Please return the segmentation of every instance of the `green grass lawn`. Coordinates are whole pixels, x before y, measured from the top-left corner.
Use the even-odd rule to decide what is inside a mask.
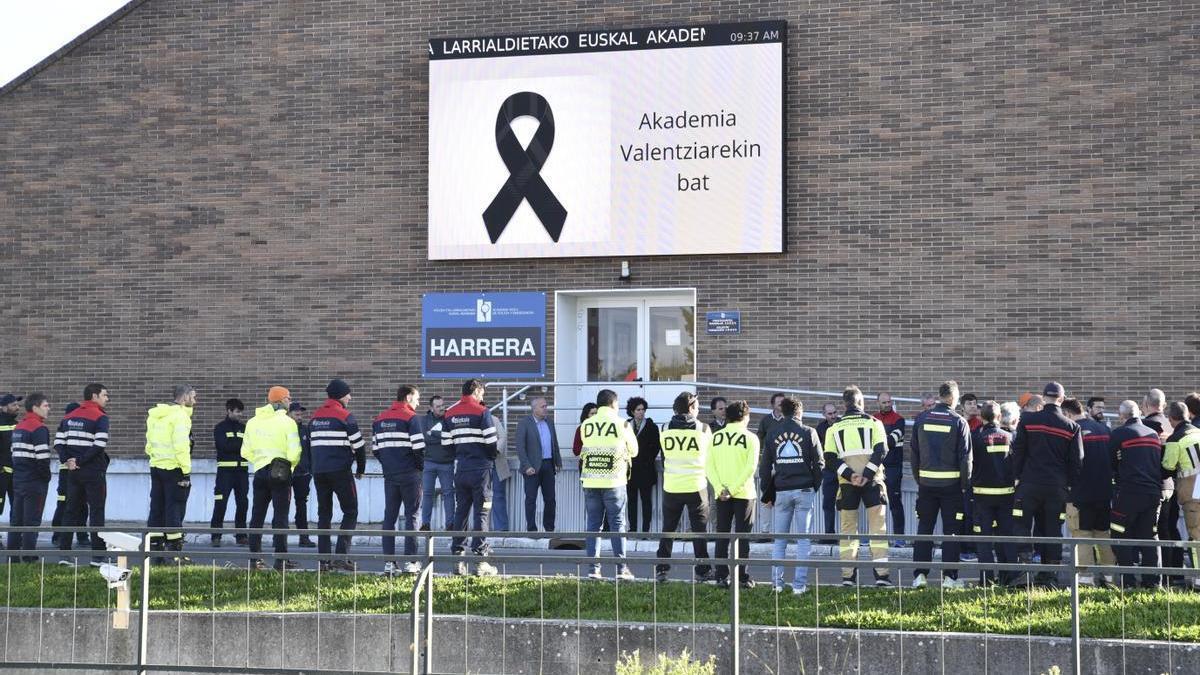
[[[922,590],[821,587],[819,608],[814,590],[798,598],[788,593],[777,595],[762,585],[742,594],[742,621],[747,625],[941,631],[1069,637],[1070,633],[1069,592],[1015,589],[947,591],[929,587]],[[434,612],[492,617],[610,620],[679,623],[728,623],[728,592],[709,585],[595,582],[560,576],[542,579],[519,577],[504,578],[436,577]],[[321,574],[309,572],[275,573],[195,566],[155,568],[152,573],[151,609],[163,610],[206,611],[249,611],[402,613],[409,612],[412,577],[390,579],[375,575]],[[1127,638],[1200,642],[1200,593],[1139,591],[1125,593],[1084,587],[1081,591],[1082,629],[1084,637]],[[46,566],[44,580],[37,564],[0,565],[0,606],[57,608],[113,606],[115,599],[94,569]],[[132,580],[134,608],[139,605],[137,571]]]

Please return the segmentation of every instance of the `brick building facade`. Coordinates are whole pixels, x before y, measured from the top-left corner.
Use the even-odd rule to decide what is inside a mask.
[[[182,380],[200,388],[196,429],[210,429],[229,394],[258,404],[271,384],[286,384],[303,401],[316,404],[329,377],[341,376],[354,384],[354,409],[367,418],[386,405],[398,383],[419,379],[420,293],[430,290],[557,290],[619,287],[695,289],[695,311],[740,309],[743,325],[739,336],[696,336],[697,378],[706,381],[834,389],[849,383],[911,395],[951,376],[982,396],[1010,397],[1055,377],[1075,393],[1137,398],[1152,385],[1175,397],[1200,386],[1198,313],[1189,280],[1200,258],[1197,85],[1200,59],[1195,2],[866,2],[480,3],[457,0],[402,4],[339,0],[264,2],[147,0],[0,92],[0,214],[6,238],[0,266],[9,300],[0,307],[0,389],[47,391],[58,409],[93,379],[111,387],[114,449],[139,453],[144,410]],[[787,252],[780,255],[632,258],[632,281],[618,282],[619,259],[427,261],[426,248],[427,98],[427,39],[434,37],[765,19],[786,19]],[[453,394],[457,382],[428,381],[425,392]]]

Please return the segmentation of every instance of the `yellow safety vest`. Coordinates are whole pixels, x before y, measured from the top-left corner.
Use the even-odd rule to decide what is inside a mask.
[[[754,479],[754,475],[758,465],[760,445],[758,437],[747,430],[748,420],[728,424],[713,435],[712,447],[706,465],[706,474],[718,496],[723,489],[727,489],[732,497],[742,499],[755,499],[757,495]]]
[[[149,410],[146,425],[146,440],[145,451],[150,459],[150,467],[168,470],[180,469],[185,476],[191,472],[191,444],[190,439],[192,408],[177,404],[160,403]]]
[[[632,460],[638,453],[637,437],[627,421],[619,417],[616,410],[607,406],[599,408],[597,414],[581,423],[580,479],[583,488],[613,488],[626,485]]]
[[[823,442],[824,451],[828,458],[839,458],[855,473],[862,474],[868,468],[874,472],[873,481],[878,482],[884,481],[884,467],[870,462],[875,447],[883,443],[886,448],[886,431],[881,421],[860,412],[848,414],[827,428]],[[839,483],[849,483],[848,479],[839,473]],[[834,466],[831,461],[825,465]]]
[[[1181,478],[1192,476],[1200,472],[1200,429],[1190,428],[1178,440],[1166,442],[1165,446],[1162,464],[1165,469],[1177,472],[1177,476]]]
[[[242,457],[250,461],[255,471],[267,467],[275,458],[286,458],[294,470],[300,460],[301,448],[297,425],[284,409],[276,410],[271,404],[256,409],[255,416],[248,421],[244,433],[244,439],[241,451]]]
[[[696,421],[694,428],[665,429],[660,435],[663,454],[663,492],[678,494],[700,492],[706,490],[706,477],[705,468],[712,440],[712,434],[704,423]]]

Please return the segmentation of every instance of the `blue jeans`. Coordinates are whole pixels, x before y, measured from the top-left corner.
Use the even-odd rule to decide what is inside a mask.
[[[445,521],[444,529],[452,529],[455,510],[454,468],[454,462],[441,463],[425,460],[422,475],[422,488],[421,523],[432,527],[431,522],[435,496],[435,483],[441,486],[442,493],[442,502]]]
[[[491,531],[509,531],[509,518],[506,489],[507,481],[501,481],[495,468],[491,471],[492,487],[492,495],[493,503],[491,513]],[[502,457],[496,461],[507,461]]]
[[[624,512],[626,501],[626,490],[625,485],[613,488],[584,488],[584,494],[586,518],[586,532],[600,532],[601,524],[607,520],[614,535],[610,539],[614,556],[619,559],[625,559],[625,539],[621,534],[625,532]],[[586,556],[595,558],[598,554],[598,537],[587,537],[586,542]],[[625,567],[622,562],[617,568]],[[592,567],[600,567],[597,562]]]
[[[777,492],[773,510],[773,532],[778,533],[807,534],[811,532],[816,498],[816,492],[812,490],[785,490]],[[796,539],[796,561],[804,560],[809,557],[811,549],[811,539]],[[794,570],[793,583],[795,587],[806,586],[808,570],[806,566],[796,566]],[[777,559],[785,559],[788,539],[774,539],[773,557]],[[773,583],[777,586],[783,584],[784,566],[774,566],[772,572]]]

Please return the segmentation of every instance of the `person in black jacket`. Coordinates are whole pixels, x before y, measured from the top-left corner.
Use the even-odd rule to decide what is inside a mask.
[[[12,435],[17,422],[17,416],[20,410],[20,401],[24,398],[8,393],[0,394],[0,513],[4,512],[6,503],[10,503],[13,496],[13,471],[11,451]]]
[[[27,415],[15,426],[11,437],[13,498],[10,509],[10,525],[35,527],[40,526],[51,476],[50,463],[52,455],[49,432],[44,422],[52,406],[42,393],[34,393],[24,398]],[[32,551],[36,548],[37,532],[16,533],[11,531],[8,536],[8,549]],[[25,556],[19,559],[26,562],[37,562],[36,556]]]
[[[1084,456],[1079,478],[1070,485],[1070,499],[1066,506],[1067,525],[1070,537],[1089,538],[1109,538],[1112,490],[1112,459],[1109,452],[1109,427],[1088,416],[1078,401],[1074,399],[1066,399],[1062,406],[1063,411],[1080,425],[1084,450]],[[1115,557],[1110,546],[1075,546],[1075,560],[1077,564],[1086,567],[1094,566],[1098,558],[1101,565],[1110,566],[1115,565]],[[1104,576],[1080,575],[1080,583],[1107,585]]]
[[[249,482],[247,469],[248,463],[240,456],[245,427],[243,402],[235,397],[225,401],[226,417],[214,427],[213,434],[216,453],[216,474],[214,484],[214,501],[210,527],[216,529],[223,527],[229,499],[232,493],[235,501],[235,528],[245,528],[247,524]],[[214,532],[211,536],[211,546],[221,547],[222,535]],[[237,533],[235,540],[238,545],[248,545],[248,535]]]
[[[1161,500],[1163,445],[1158,431],[1143,423],[1138,406],[1133,400],[1121,401],[1118,412],[1120,425],[1110,433],[1109,449],[1112,457],[1115,487],[1110,526],[1113,534],[1120,539],[1155,540]],[[1114,547],[1117,560],[1121,566],[1132,566],[1139,563],[1135,558],[1135,551],[1142,567],[1159,567],[1158,548],[1152,544],[1136,546],[1123,545]],[[1143,575],[1142,584],[1151,589],[1159,585],[1159,577],[1155,575]],[[1123,573],[1122,586],[1132,588],[1137,586],[1136,574]]]
[[[292,401],[288,408],[288,415],[296,422],[301,446],[301,457],[293,472],[291,484],[295,504],[294,521],[297,529],[303,531],[309,529],[308,514],[308,502],[311,492],[312,468],[311,444],[308,426],[304,414],[307,410],[299,401]],[[308,534],[301,534],[297,545],[303,548],[315,548],[317,545]]]
[[[57,494],[57,499],[51,522],[51,527],[60,527],[63,523],[70,471],[64,465],[60,464],[58,469]],[[76,536],[80,547],[90,546],[90,539],[87,532],[77,532]],[[64,408],[64,417],[80,406],[78,402],[71,401]],[[51,544],[57,548],[61,533],[56,532],[51,536]],[[85,519],[87,517],[85,504]]]
[[[932,409],[921,412],[914,420],[911,446],[913,471],[918,483],[917,511],[918,521],[917,535],[931,535],[940,514],[942,530],[945,536],[942,542],[942,562],[959,563],[959,542],[954,538],[960,534],[964,523],[964,492],[970,485],[972,463],[969,423],[954,410],[959,398],[958,383],[952,380],[942,383],[939,389],[939,401]],[[932,561],[933,541],[921,540],[914,544],[914,561]],[[948,589],[960,589],[965,586],[954,569],[944,569],[942,587]],[[921,588],[927,584],[928,569],[914,569],[913,588]]]
[[[1018,477],[1014,517],[1027,512],[1042,525],[1039,536],[1051,538],[1061,537],[1068,486],[1078,479],[1082,465],[1083,451],[1082,434],[1079,425],[1065,416],[1060,407],[1065,397],[1065,389],[1057,381],[1046,384],[1043,393],[1044,406],[1041,410],[1022,414],[1014,437],[1012,454],[1014,474]],[[1043,564],[1061,564],[1063,547],[1055,541],[1039,545]],[[1039,585],[1055,587],[1058,581],[1052,573],[1041,573],[1036,580]]]
[[[1175,481],[1172,473],[1164,471],[1161,488],[1161,501],[1157,529],[1158,539],[1162,541],[1179,541],[1183,538],[1178,525],[1180,513],[1179,501],[1175,492]],[[1173,432],[1173,426],[1164,412],[1166,405],[1166,395],[1161,389],[1153,388],[1148,391],[1142,402],[1143,423],[1157,432],[1164,445]],[[1183,548],[1169,547],[1162,550],[1161,557],[1163,567],[1183,567]]]
[[[816,430],[802,423],[803,404],[789,395],[781,401],[780,408],[783,418],[774,423],[761,451],[759,473],[763,504],[773,507],[773,532],[778,533],[810,534],[812,527],[817,488],[821,485],[824,464],[823,449]],[[797,595],[807,592],[807,566],[796,566],[793,575],[792,592]],[[807,559],[811,551],[811,539],[801,538],[796,541],[796,561]],[[783,589],[784,567],[774,566],[772,572],[773,589],[778,593]],[[787,539],[775,538],[773,557],[780,560],[786,555]]]
[[[838,486],[837,476],[830,466],[826,465],[822,472],[821,499],[821,504],[823,520],[823,532],[830,535],[838,533],[838,524],[835,517]],[[822,420],[816,425],[816,431],[819,439],[824,439],[827,428],[839,419],[836,405],[832,403],[825,403],[822,407]],[[839,542],[835,539],[821,539],[819,543],[830,545],[835,545]]]
[[[638,531],[639,503],[641,506],[641,531],[650,532],[653,515],[653,493],[658,481],[658,475],[656,462],[661,450],[660,430],[654,421],[645,415],[649,403],[642,397],[631,397],[627,403],[627,412],[630,417],[629,422],[637,436],[639,450],[631,465],[630,476],[627,486],[627,509],[629,520],[628,531],[633,532]]]
[[[1015,489],[1010,463],[1012,435],[997,424],[1001,415],[1000,403],[988,400],[980,408],[982,425],[972,432],[972,471],[971,480],[975,503],[972,531],[976,536],[1011,536],[1013,532],[1013,518],[1012,513]],[[980,563],[989,564],[993,562],[993,547],[1001,563],[1016,562],[1015,544],[1007,543],[990,546],[985,544],[977,546]],[[1001,583],[1011,583],[1016,576],[1010,572],[1003,572],[997,575],[994,570],[983,570],[980,581],[985,585],[993,583],[998,577]]]

